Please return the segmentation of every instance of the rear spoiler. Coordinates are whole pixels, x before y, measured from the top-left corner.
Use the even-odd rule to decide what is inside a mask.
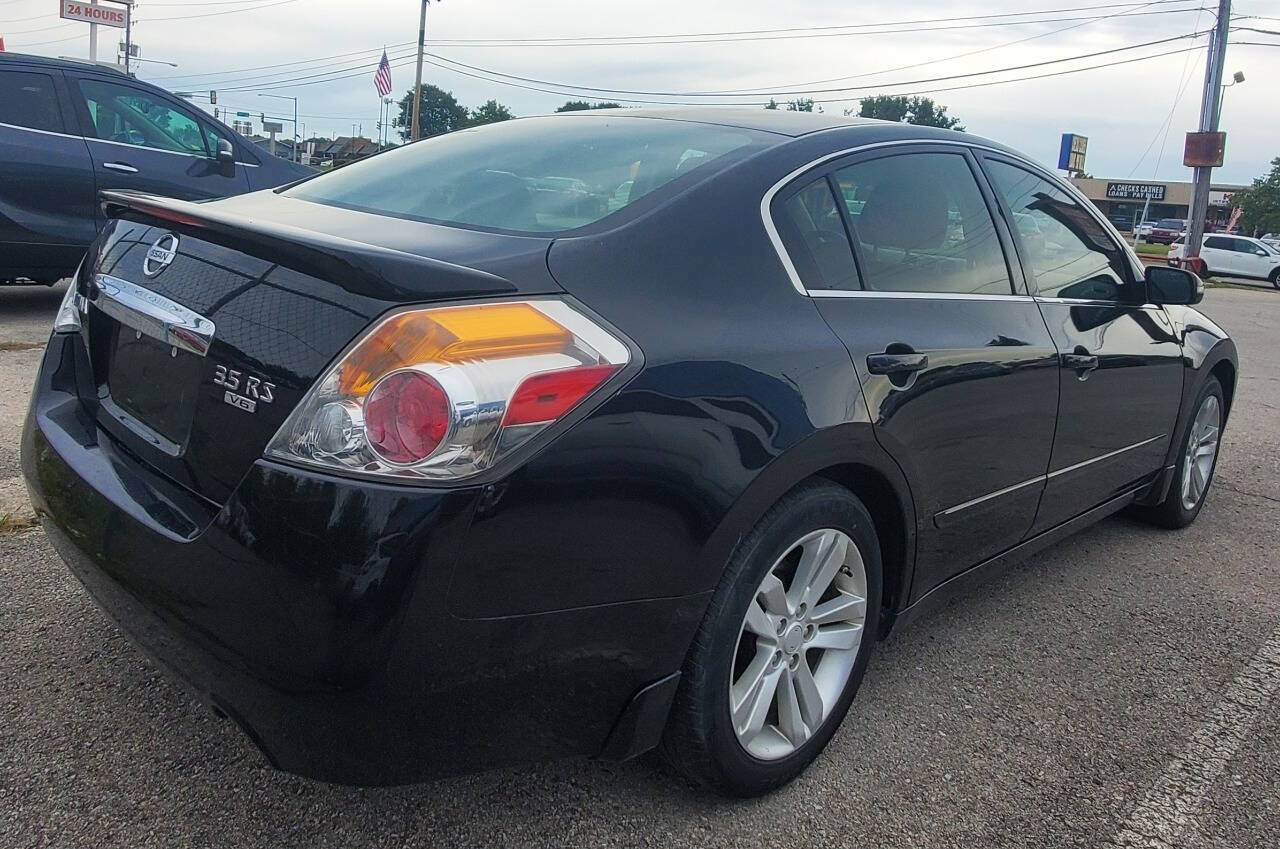
[[[513,294],[518,289],[510,281],[489,272],[401,251],[325,234],[300,227],[224,211],[212,204],[184,201],[136,191],[101,190],[102,209],[107,219],[145,217],[161,221],[172,229],[329,281],[354,293],[384,299],[416,300],[428,291],[432,298]],[[432,281],[429,289],[423,286],[424,278]]]

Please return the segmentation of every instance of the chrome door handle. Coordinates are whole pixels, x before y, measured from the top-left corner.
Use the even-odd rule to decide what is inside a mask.
[[[102,167],[112,170],[127,173],[138,173],[139,169],[126,163],[118,162],[105,162]]]
[[[870,373],[880,375],[902,375],[920,371],[928,368],[928,355],[921,353],[885,353],[867,355],[867,368]]]
[[[1080,380],[1086,379],[1091,372],[1099,367],[1099,356],[1090,354],[1083,346],[1077,346],[1072,353],[1065,353],[1061,355],[1061,367],[1075,370]]]

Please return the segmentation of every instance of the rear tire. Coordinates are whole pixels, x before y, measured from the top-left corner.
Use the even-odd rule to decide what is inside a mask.
[[[1274,288],[1280,289],[1280,268],[1276,268],[1270,275],[1269,279]]]
[[[817,757],[835,733],[860,684],[879,626],[882,580],[880,548],[871,516],[850,491],[829,482],[804,484],[777,502],[735,549],[690,648],[658,754],[679,773],[695,783],[727,795],[746,797],[765,794],[792,780]]]
[[[1134,513],[1137,517],[1163,528],[1178,529],[1191,525],[1202,508],[1216,470],[1226,412],[1222,387],[1217,378],[1210,376],[1202,388],[1188,423],[1179,437],[1180,446],[1174,478],[1163,501],[1155,505],[1137,508]]]

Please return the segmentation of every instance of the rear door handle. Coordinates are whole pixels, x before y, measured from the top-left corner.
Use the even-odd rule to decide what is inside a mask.
[[[889,353],[871,354],[867,356],[867,368],[870,373],[880,375],[905,375],[923,370],[928,367],[928,354],[910,352],[912,353]]]
[[[126,163],[120,162],[105,162],[102,167],[112,170],[127,173],[138,173],[139,169]]]

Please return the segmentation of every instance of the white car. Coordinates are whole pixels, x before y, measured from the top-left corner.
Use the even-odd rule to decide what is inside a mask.
[[[1280,290],[1280,250],[1261,240],[1240,236],[1220,234],[1205,234],[1200,256],[1204,264],[1204,276],[1216,274],[1263,279],[1269,280],[1276,288]],[[1174,266],[1182,256],[1185,246],[1185,239],[1179,239],[1169,248],[1168,263]]]
[[[1155,226],[1156,222],[1149,220],[1148,221],[1144,221],[1137,225],[1135,232],[1137,236],[1142,237],[1149,236]]]
[[[1267,233],[1260,237],[1260,240],[1274,248],[1280,249],[1280,233]]]

